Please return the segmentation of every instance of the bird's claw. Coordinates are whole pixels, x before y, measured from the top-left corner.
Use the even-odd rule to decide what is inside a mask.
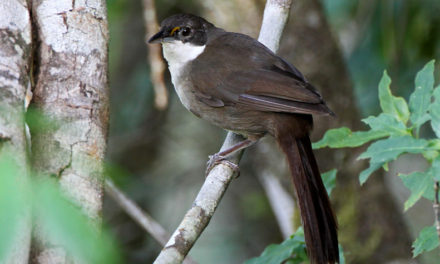
[[[226,157],[222,156],[217,153],[214,154],[209,156],[209,159],[207,163],[207,167],[205,172],[205,176],[208,176],[209,172],[213,169],[213,167],[221,163],[222,164],[227,166],[231,168],[236,174],[236,178],[238,178],[240,174],[239,166],[236,164],[226,159]]]

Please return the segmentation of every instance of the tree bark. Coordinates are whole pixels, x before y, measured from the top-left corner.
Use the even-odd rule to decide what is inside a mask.
[[[1,16],[0,14],[0,156],[7,155],[11,155],[20,168],[20,180],[24,181],[28,180],[29,174],[28,169],[24,114],[25,110],[25,98],[27,89],[30,85],[30,80],[28,75],[31,50],[31,23],[27,4],[26,0],[2,0],[0,3]],[[18,264],[27,263],[29,254],[30,243],[31,225],[30,208],[23,208],[18,226],[18,231],[11,239],[11,250],[2,263]]]
[[[35,30],[38,39],[37,60],[35,67],[36,81],[33,100],[31,106],[38,110],[41,115],[51,120],[51,124],[41,128],[31,128],[32,140],[33,168],[44,175],[57,178],[64,193],[79,205],[85,214],[97,224],[99,224],[102,205],[103,183],[102,173],[108,122],[108,83],[107,79],[108,63],[107,45],[108,39],[106,4],[105,0],[68,0],[38,0],[33,2],[32,11]],[[47,239],[37,225],[34,231],[36,240],[33,250],[33,263],[69,263],[66,253],[62,247]]]

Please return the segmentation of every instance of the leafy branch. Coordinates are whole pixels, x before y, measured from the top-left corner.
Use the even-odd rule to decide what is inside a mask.
[[[404,98],[394,96],[390,91],[391,80],[385,70],[379,85],[379,99],[382,112],[376,116],[371,116],[362,120],[370,129],[366,131],[351,131],[347,126],[327,131],[323,138],[314,144],[314,148],[328,147],[333,148],[356,147],[375,141],[357,159],[369,159],[369,167],[360,173],[359,178],[361,184],[365,183],[371,174],[382,167],[387,171],[389,162],[396,160],[400,155],[408,153],[413,154],[421,154],[431,166],[424,172],[415,172],[408,174],[398,174],[404,184],[412,193],[404,205],[405,212],[409,209],[422,197],[432,201],[435,213],[435,226],[426,227],[420,232],[419,236],[413,244],[413,258],[424,252],[432,250],[440,245],[439,241],[440,235],[440,216],[438,198],[438,186],[440,179],[440,85],[434,88],[434,59],[423,67],[417,74],[415,80],[415,88],[409,99],[409,104]],[[436,138],[420,138],[420,128],[429,121]]]

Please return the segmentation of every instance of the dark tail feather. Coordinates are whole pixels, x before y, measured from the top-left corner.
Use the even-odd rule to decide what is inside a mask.
[[[277,141],[282,149],[286,154],[297,194],[305,236],[307,252],[312,264],[333,264],[339,261],[339,257],[337,233],[337,224],[336,219],[332,210],[328,195],[322,181],[316,161],[313,154],[310,140],[308,136],[300,138],[296,138],[292,135],[285,135],[277,137]]]

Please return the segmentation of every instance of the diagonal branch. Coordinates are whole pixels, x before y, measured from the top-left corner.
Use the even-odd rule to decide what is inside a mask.
[[[122,209],[137,223],[155,239],[161,246],[165,246],[166,243],[170,236],[166,230],[156,221],[149,215],[144,211],[133,201],[129,198],[114,184],[112,180],[106,178],[105,183],[105,190]],[[183,263],[186,264],[197,264],[188,256]]]
[[[169,235],[164,228],[149,215],[143,211],[138,205],[131,200],[123,193],[116,187],[112,180],[106,178],[105,183],[105,190],[113,199],[128,215],[154,238],[159,244],[163,246],[167,241],[170,236]]]
[[[181,263],[205,228],[208,224],[229,184],[233,180],[234,170],[223,164],[219,164],[212,169],[206,179],[193,204],[172,236],[153,264],[168,264]],[[268,0],[266,4],[259,40],[269,48],[276,52],[278,48],[283,29],[288,17],[292,0]],[[221,150],[229,148],[243,140],[239,135],[229,132],[226,138]],[[229,159],[238,165],[242,152]]]

